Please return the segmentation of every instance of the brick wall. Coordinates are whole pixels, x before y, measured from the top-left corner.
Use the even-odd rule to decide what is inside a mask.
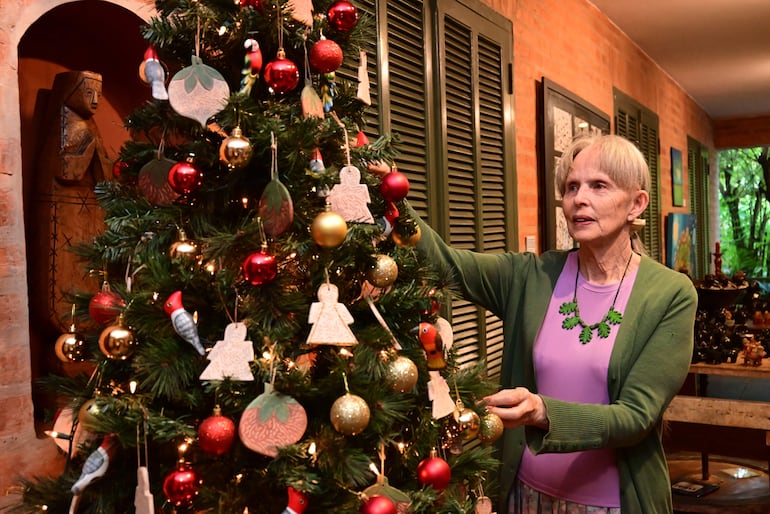
[[[544,76],[562,86],[612,117],[614,86],[660,116],[660,149],[661,204],[663,215],[673,211],[687,212],[687,208],[672,207],[670,173],[670,148],[675,147],[686,153],[688,135],[712,149],[714,139],[710,119],[685,92],[590,3],[583,0],[484,0],[489,6],[513,20],[514,36],[514,59],[515,117],[518,188],[520,248],[524,246],[524,236],[538,234],[537,189],[538,180],[536,139],[537,121],[537,84]]]

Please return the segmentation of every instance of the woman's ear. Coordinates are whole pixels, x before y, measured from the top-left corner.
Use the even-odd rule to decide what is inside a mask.
[[[631,221],[635,219],[640,217],[645,210],[649,204],[649,192],[642,190],[638,190],[634,195],[632,202],[632,206],[629,212],[628,216],[628,220]]]

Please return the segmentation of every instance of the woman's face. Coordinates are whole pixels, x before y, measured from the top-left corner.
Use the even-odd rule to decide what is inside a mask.
[[[572,169],[567,176],[562,202],[562,206],[570,234],[575,241],[585,245],[597,244],[610,245],[619,237],[628,237],[628,223],[639,215],[647,205],[645,191],[628,191],[622,188],[598,168],[598,148],[588,147],[575,156]]]

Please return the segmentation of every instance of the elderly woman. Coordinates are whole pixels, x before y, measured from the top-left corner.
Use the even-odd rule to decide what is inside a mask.
[[[644,224],[640,217],[649,203],[649,171],[643,156],[631,142],[613,135],[577,140],[563,154],[556,175],[569,232],[580,248],[570,251],[548,251],[539,256],[531,253],[482,254],[451,248],[420,220],[423,235],[417,248],[431,261],[453,271],[453,280],[465,298],[482,306],[503,319],[505,343],[501,390],[485,399],[488,410],[500,416],[507,429],[502,440],[501,513],[585,513],[662,514],[672,512],[669,476],[661,439],[662,415],[687,375],[692,352],[697,295],[689,278],[647,257],[636,230]]]

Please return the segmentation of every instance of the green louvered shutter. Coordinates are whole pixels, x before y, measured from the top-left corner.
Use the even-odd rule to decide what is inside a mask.
[[[620,91],[614,89],[615,133],[624,137],[635,143],[639,148],[647,161],[650,171],[650,203],[644,215],[647,223],[641,234],[642,240],[650,256],[658,261],[662,261],[663,255],[662,248],[660,192],[659,179],[659,121],[657,115]]]

